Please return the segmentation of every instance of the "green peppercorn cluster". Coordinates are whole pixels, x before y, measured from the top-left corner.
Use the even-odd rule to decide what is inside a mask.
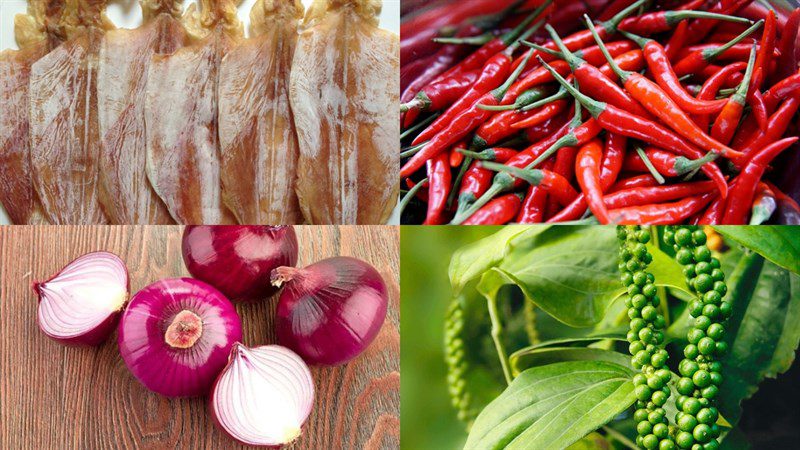
[[[646,245],[651,239],[650,232],[636,225],[617,228],[620,248],[619,253],[619,269],[621,280],[627,291],[626,304],[630,321],[630,329],[627,335],[633,366],[641,371],[633,377],[635,389],[636,403],[634,418],[637,424],[637,445],[644,448],[668,450],[676,448],[670,437],[671,432],[664,407],[670,394],[669,383],[671,379],[671,373],[667,366],[668,352],[663,348],[665,319],[659,311],[660,302],[653,274],[646,271],[653,258]]]
[[[715,405],[722,379],[722,366],[718,359],[728,351],[723,323],[732,314],[732,305],[724,299],[727,288],[719,260],[713,256],[706,244],[706,236],[702,229],[695,227],[669,227],[664,232],[664,242],[675,247],[676,254],[675,259],[682,265],[687,284],[696,296],[688,305],[688,311],[694,319],[693,327],[687,333],[688,344],[684,349],[684,357],[679,366],[680,377],[676,387],[680,395],[676,402],[679,412],[676,418],[678,430],[674,441],[680,449],[703,450],[713,450],[719,447],[718,439],[720,431],[716,424],[719,414]]]
[[[447,366],[447,376],[448,388],[452,404],[456,408],[459,419],[468,425],[474,420],[475,416],[471,406],[471,397],[468,391],[465,376],[468,366],[465,353],[465,346],[462,334],[464,327],[464,311],[462,298],[456,297],[450,303],[445,321],[445,359]]]

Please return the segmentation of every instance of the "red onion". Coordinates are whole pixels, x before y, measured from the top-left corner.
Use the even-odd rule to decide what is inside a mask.
[[[125,264],[117,255],[107,252],[92,252],[84,255],[74,260],[47,281],[33,284],[32,288],[39,297],[38,316],[39,327],[48,336],[62,343],[84,345],[98,345],[107,339],[116,325],[121,311],[128,297],[128,274]]]
[[[281,266],[295,266],[297,259],[298,246],[294,229],[290,226],[187,226],[183,232],[182,249],[184,261],[192,276],[208,283],[217,288],[232,300],[249,300],[269,298],[278,290],[270,284],[270,272],[275,268]]]
[[[225,365],[232,346],[242,338],[241,321],[232,304],[216,289],[204,282],[188,278],[163,279],[146,287],[134,295],[122,317],[119,329],[119,347],[123,360],[136,378],[150,390],[169,397],[197,396],[206,394]]]
[[[295,351],[311,364],[337,365],[348,361],[364,351],[378,333],[385,318],[388,300],[386,286],[380,275],[372,266],[358,259],[347,257],[335,257],[320,261],[305,268],[279,267],[271,273],[272,282],[277,286],[285,284],[278,303],[276,318],[276,330],[279,342]]]
[[[235,440],[248,445],[279,446],[290,443],[300,435],[302,427],[310,413],[314,400],[314,386],[311,374],[307,366],[299,356],[285,347],[271,345],[249,348],[238,343],[233,346],[228,363],[217,379],[211,394],[211,412],[220,427]]]

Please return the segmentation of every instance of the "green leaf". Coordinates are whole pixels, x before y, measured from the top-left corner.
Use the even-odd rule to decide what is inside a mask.
[[[453,253],[449,269],[449,276],[452,288],[455,294],[459,293],[468,282],[480,276],[487,270],[499,264],[511,248],[513,239],[517,237],[523,238],[530,237],[546,230],[547,226],[505,226],[496,233],[466,246]]]
[[[733,314],[726,324],[726,341],[729,345],[729,353],[722,361],[724,378],[720,395],[720,411],[730,423],[735,425],[741,416],[741,402],[754,394],[765,377],[773,378],[789,369],[794,359],[795,352],[800,342],[800,328],[795,324],[800,323],[800,276],[765,260],[760,254],[749,252],[743,255],[729,280],[729,298],[733,306]]]
[[[560,226],[547,229],[534,236],[529,235],[515,240],[515,246],[496,267],[489,268],[482,277],[477,289],[490,300],[502,286],[510,284],[518,286],[525,296],[533,301],[543,310],[565,324],[575,327],[590,327],[601,321],[614,301],[624,292],[617,270],[618,248],[615,228],[608,226],[579,227],[575,226]],[[654,260],[649,269],[655,275],[657,284],[686,289],[680,266],[657,248],[650,245]]]
[[[481,412],[471,430],[465,448],[482,450],[503,449],[563,449],[610,421],[632,404],[635,400],[631,379],[633,371],[620,365],[602,361],[574,361],[557,363],[526,370],[510,384],[504,392]]]
[[[775,264],[790,271],[800,274],[800,239],[797,227],[789,226],[715,226],[715,230],[724,236],[754,251]]]
[[[532,367],[540,366],[567,361],[580,361],[584,360],[593,361],[604,361],[613,363],[630,368],[630,355],[623,354],[618,352],[596,348],[584,347],[555,347],[537,348],[527,347],[516,352],[509,357],[510,364],[512,369],[512,374],[516,377],[523,371]]]
[[[613,449],[612,444],[602,434],[595,432],[584,437],[570,446],[569,446],[568,450],[609,450]]]

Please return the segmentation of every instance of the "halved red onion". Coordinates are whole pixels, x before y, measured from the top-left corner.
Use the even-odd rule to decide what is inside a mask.
[[[169,397],[199,396],[208,393],[215,379],[225,365],[231,349],[242,338],[241,321],[231,302],[218,290],[204,282],[188,278],[163,279],[144,288],[133,296],[120,322],[118,342],[122,358],[135,377],[150,390]]]
[[[366,262],[350,257],[335,257],[320,261],[305,268],[279,267],[272,272],[272,282],[277,286],[285,284],[278,303],[275,325],[279,343],[292,349],[310,364],[338,365],[348,361],[362,353],[377,335],[385,319],[388,300],[387,290],[384,281],[378,272]]]
[[[232,300],[253,300],[269,298],[278,290],[270,284],[270,272],[275,268],[281,266],[294,266],[297,260],[298,246],[294,229],[290,226],[187,226],[183,232],[182,251],[185,264],[192,276],[208,283],[217,288]]]
[[[238,343],[233,346],[228,363],[217,379],[211,394],[211,412],[219,426],[234,439],[247,445],[264,446],[280,446],[290,443],[300,436],[302,427],[308,418],[314,402],[314,384],[309,368],[298,355],[285,347],[270,345],[248,348]]]
[[[39,298],[38,313],[38,323],[41,330],[48,336],[63,343],[82,345],[97,345],[105,341],[113,331],[128,297],[128,273],[124,262],[115,254],[102,251],[86,254],[74,260],[47,281],[35,283],[31,286]]]

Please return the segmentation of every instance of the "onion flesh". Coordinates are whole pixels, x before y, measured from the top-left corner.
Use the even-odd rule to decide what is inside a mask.
[[[248,348],[238,343],[233,346],[228,364],[218,377],[211,394],[211,411],[218,425],[235,440],[248,445],[265,446],[281,446],[294,441],[300,434],[314,404],[314,384],[309,368],[297,354],[284,347],[273,345]]]
[[[290,226],[187,226],[184,230],[182,241],[182,255],[187,268],[193,277],[206,282],[217,288],[231,300],[256,300],[268,298],[278,291],[270,282],[270,274],[273,269],[280,266],[294,266],[297,261],[298,246],[294,228]]]
[[[144,288],[133,296],[120,322],[118,341],[121,355],[125,363],[136,378],[150,390],[169,397],[199,396],[207,394],[220,371],[224,368],[230,351],[235,342],[241,341],[242,334],[240,318],[230,301],[215,288],[201,281],[189,278],[163,279]]]
[[[285,285],[281,293],[277,308],[275,325],[279,343],[295,351],[309,364],[336,365],[345,363],[362,353],[377,335],[385,319],[388,301],[386,285],[379,273],[369,263],[350,257],[335,257],[323,260],[304,268],[281,267],[274,270],[271,277],[274,285]]]
[[[128,273],[124,262],[116,254],[101,251],[86,254],[71,262],[49,280],[33,284],[33,289],[39,297],[39,302],[37,316],[40,329],[49,337],[63,343],[81,345],[97,345],[105,341],[113,331],[128,297]]]

